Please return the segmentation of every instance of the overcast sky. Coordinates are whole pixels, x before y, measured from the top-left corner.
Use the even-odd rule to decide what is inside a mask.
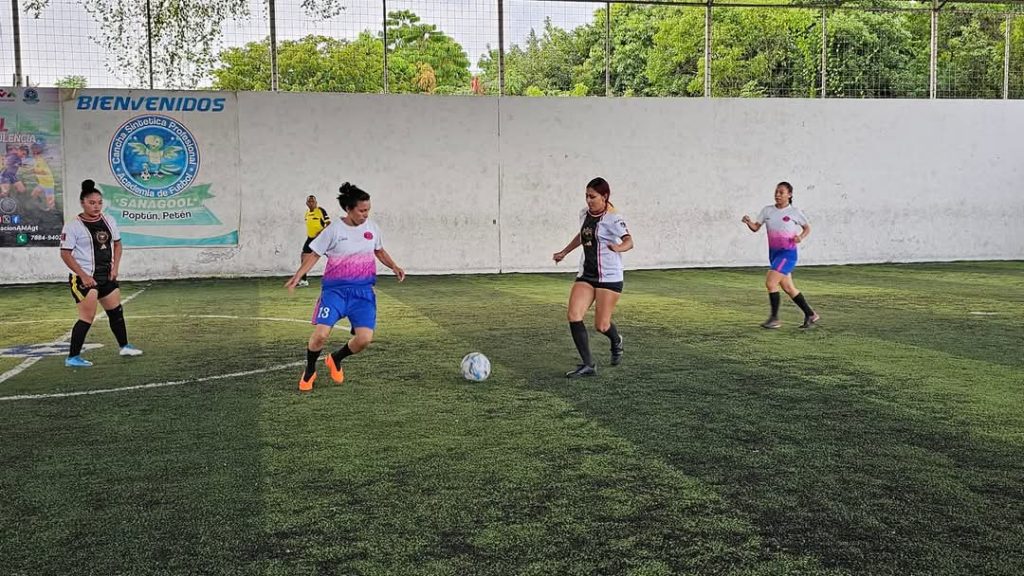
[[[23,74],[27,75],[33,85],[51,86],[58,78],[71,75],[85,75],[90,87],[126,87],[124,81],[107,69],[107,51],[93,39],[99,36],[100,28],[76,0],[51,0],[51,4],[38,20],[22,15],[21,24]],[[467,52],[473,69],[488,46],[497,47],[497,0],[387,0],[387,11],[412,10],[425,22],[435,25],[459,42]],[[278,39],[298,39],[309,34],[319,34],[342,38],[353,38],[362,30],[378,31],[382,28],[383,8],[380,0],[342,0],[346,9],[338,16],[327,21],[317,22],[301,10],[301,0],[276,0]],[[603,2],[588,3],[528,0],[505,0],[507,44],[521,43],[532,27],[540,31],[545,17],[550,17],[555,25],[569,29],[592,20],[594,10],[603,6]],[[250,0],[252,16],[245,21],[231,23],[224,28],[222,47],[237,46],[268,36],[269,29],[264,0]],[[0,8],[0,85],[11,85],[14,73],[13,27],[10,2],[2,1]],[[144,6],[144,0],[133,0]]]

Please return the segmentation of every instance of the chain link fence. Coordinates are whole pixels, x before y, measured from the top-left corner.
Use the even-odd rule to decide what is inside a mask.
[[[856,7],[842,3],[764,4],[733,0],[708,3],[685,0],[595,2],[567,0],[25,0],[10,0],[9,15],[0,22],[0,73],[16,85],[119,88],[263,90],[366,93],[415,93],[440,95],[750,97],[805,98],[1024,98],[1024,19],[1019,16],[1021,4],[893,2]]]

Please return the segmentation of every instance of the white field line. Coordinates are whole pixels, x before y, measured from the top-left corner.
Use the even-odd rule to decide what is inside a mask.
[[[190,318],[229,319],[263,321],[293,322],[306,324],[310,324],[310,320],[304,319],[269,317],[255,317],[228,315],[201,315],[185,314],[173,315],[167,314],[165,315],[125,315],[126,320],[169,318]],[[53,322],[73,322],[76,318],[69,318],[67,319],[49,319],[27,320],[0,322],[0,325],[31,324]]]
[[[38,362],[43,357],[37,356],[33,356],[25,359],[22,363],[8,371],[0,375],[0,384],[16,376]],[[145,291],[145,287],[122,299],[122,304],[130,301]],[[61,343],[65,342],[71,338],[72,331],[69,330],[53,343]],[[96,318],[101,319],[106,316],[105,311]]]
[[[249,376],[292,368],[305,365],[305,361],[298,361],[274,367],[191,379],[128,386],[119,388],[101,389],[63,393],[38,394],[7,396],[0,396],[0,401],[19,401],[49,399],[113,393],[168,387],[207,382],[216,380]]]

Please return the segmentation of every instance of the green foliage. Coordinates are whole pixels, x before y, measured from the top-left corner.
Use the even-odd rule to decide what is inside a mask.
[[[80,4],[100,26],[100,35],[92,39],[111,52],[106,65],[110,72],[132,86],[148,86],[151,74],[155,88],[190,89],[200,85],[218,61],[216,50],[224,25],[230,21],[247,19],[250,15],[251,0],[150,0],[148,12],[146,2],[126,2],[122,0],[81,0]],[[329,18],[344,10],[340,0],[302,0],[301,7],[310,17]],[[29,0],[24,7],[25,11],[38,19],[49,6],[52,0]],[[152,40],[152,68],[149,61],[150,36]]]
[[[71,76],[66,76],[59,79],[55,82],[55,86],[59,88],[87,88],[87,80],[84,76],[78,75],[69,75]]]
[[[509,45],[505,55],[505,93],[512,95],[604,95],[606,68],[613,96],[699,96],[705,94],[704,8],[624,3],[594,10],[592,21],[566,31],[547,20],[520,42]],[[389,91],[398,93],[495,94],[499,85],[496,49],[490,49],[477,63],[482,75],[475,91],[467,53],[456,40],[408,9],[387,13],[387,47],[380,31],[363,31],[356,39],[338,39],[315,35],[279,43],[280,88],[284,90],[366,92],[383,92],[383,50],[387,50]],[[804,0],[807,9],[714,8],[710,94],[724,97],[821,96],[822,1]],[[928,97],[930,19],[928,12],[883,12],[832,10],[827,12],[827,86],[823,87],[829,97]],[[263,90],[270,88],[269,44],[266,40],[213,52],[225,22],[250,17],[249,0],[153,0],[153,73],[157,87],[193,88],[212,75],[216,89]],[[938,46],[939,94],[944,97],[1001,97],[1006,5],[972,6],[968,13],[951,4],[940,13]],[[130,85],[147,86],[149,74],[145,9],[115,0],[83,0],[83,6],[101,24],[101,42],[115,53],[108,67]],[[301,0],[306,14],[324,20],[344,11],[342,0]],[[1017,17],[1011,31],[1011,63],[1024,62],[1024,19]],[[1010,87],[1011,97],[1024,97],[1021,65],[1014,65]],[[51,0],[28,0],[25,11],[38,16]],[[861,6],[884,8],[888,0],[869,0]],[[606,38],[605,18],[610,18],[611,37]]]
[[[278,50],[279,89],[286,91],[359,92],[383,92],[383,38],[365,30],[355,40],[343,40],[313,35],[294,41],[280,42]],[[432,25],[420,23],[418,16],[408,11],[390,12],[388,22],[388,51],[389,91],[399,93],[457,93],[469,90],[469,62],[461,45]],[[215,88],[233,90],[265,90],[270,88],[270,68],[269,39],[261,42],[251,42],[240,48],[230,48],[221,52],[219,66],[212,71]]]

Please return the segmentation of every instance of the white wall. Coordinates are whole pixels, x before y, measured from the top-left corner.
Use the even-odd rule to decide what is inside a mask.
[[[502,268],[507,271],[551,270],[550,257],[574,235],[587,180],[600,174],[611,183],[613,201],[627,217],[637,248],[626,255],[628,267],[657,267],[759,265],[767,261],[765,233],[754,236],[739,222],[744,213],[755,216],[762,206],[772,203],[775,184],[784,179],[795,185],[794,200],[812,222],[812,234],[801,250],[802,264],[975,259],[1024,259],[1024,140],[1017,136],[1024,123],[1024,103],[995,101],[755,100],[595,99],[505,99],[501,106],[502,194]]]
[[[761,265],[766,259],[766,238],[749,233],[739,220],[771,202],[775,182],[788,179],[795,186],[795,202],[812,220],[813,232],[801,253],[803,264],[974,259],[1024,259],[1024,193],[1023,102],[1005,101],[642,99],[485,98],[312,94],[238,93],[239,180],[242,190],[240,245],[233,248],[126,249],[121,275],[127,279],[221,275],[282,275],[294,271],[304,234],[302,214],[305,195],[315,193],[336,218],[341,212],[333,198],[341,181],[350,180],[372,193],[374,217],[383,228],[387,249],[411,273],[567,270],[575,265],[568,261],[555,268],[549,257],[574,235],[586,181],[599,174],[611,182],[613,200],[628,218],[638,248],[626,255],[628,267]],[[0,283],[66,279],[56,249],[3,248]],[[95,129],[89,114],[65,103],[65,127]],[[68,156],[65,181],[73,183],[87,176],[73,172],[77,159]],[[67,218],[77,213],[77,194],[68,194]]]

